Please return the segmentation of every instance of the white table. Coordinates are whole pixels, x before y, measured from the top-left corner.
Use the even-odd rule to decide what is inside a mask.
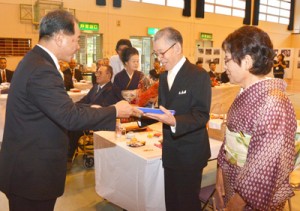
[[[82,83],[84,82],[75,82],[74,84],[74,88],[75,88],[82,90],[90,90],[92,87],[93,86],[91,82],[89,81],[85,81],[87,82]]]
[[[161,157],[161,149],[155,146],[154,143],[157,143],[160,138],[147,138],[148,132],[135,133],[138,140],[145,140],[147,145],[137,148],[133,148],[126,146],[126,137],[116,138],[114,132],[105,131],[94,132],[94,151],[95,165],[96,191],[100,196],[125,209],[132,211],[165,211],[164,188],[164,174]],[[216,158],[222,142],[214,140],[210,140],[212,155],[211,159]],[[211,172],[215,172],[216,166],[215,161],[210,170],[208,170],[210,180],[216,177],[212,178]],[[203,182],[203,186],[210,185]]]
[[[3,137],[4,127],[5,121],[6,105],[8,94],[0,94],[0,147],[1,149],[1,145]],[[68,92],[69,96],[72,98],[73,102],[77,102],[79,100],[88,93],[86,92],[88,91],[83,91],[79,92]]]

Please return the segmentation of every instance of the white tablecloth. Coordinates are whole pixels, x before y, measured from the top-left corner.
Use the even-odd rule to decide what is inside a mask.
[[[114,132],[106,131],[94,132],[94,144],[95,148],[94,152],[95,162],[96,191],[100,196],[125,209],[132,211],[165,211],[164,188],[164,180],[162,163],[161,158],[161,149],[153,145],[158,141],[159,138],[147,138],[148,132],[135,133],[138,140],[142,140],[146,141],[146,145],[138,148],[133,148],[126,146],[126,137],[116,138]],[[215,140],[210,140],[212,155],[211,159],[216,158],[220,147],[222,143]],[[216,167],[215,161],[209,172],[215,171]]]
[[[3,137],[3,133],[5,121],[6,106],[7,96],[9,95],[5,94],[0,94],[0,147],[1,149],[1,145]],[[81,98],[87,94],[87,91],[83,91],[79,92],[68,92],[69,96],[72,98],[73,102],[76,102],[81,99]]]
[[[92,87],[93,86],[91,82],[89,81],[88,81],[84,83],[80,82],[78,82],[74,83],[74,88],[76,88],[82,90],[90,90]]]

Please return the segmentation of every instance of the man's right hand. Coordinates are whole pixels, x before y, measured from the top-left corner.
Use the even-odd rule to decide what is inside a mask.
[[[127,118],[131,116],[133,116],[137,117],[141,116],[143,112],[131,105],[127,102],[128,101],[123,100],[115,104],[115,105],[117,112],[117,118]]]

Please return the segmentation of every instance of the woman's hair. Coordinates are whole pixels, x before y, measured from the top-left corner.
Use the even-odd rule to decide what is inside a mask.
[[[122,52],[121,59],[123,64],[125,65],[125,63],[129,61],[130,58],[134,55],[139,55],[139,53],[137,49],[133,47],[128,47],[130,48],[125,48]]]
[[[266,75],[270,72],[273,65],[273,61],[275,56],[273,49],[273,45],[267,33],[256,27],[252,26],[243,26],[233,32],[233,33],[229,34],[222,44],[222,48],[225,52],[229,52],[232,56],[233,61],[240,65],[242,60],[246,55],[250,55],[253,61],[253,67],[249,70],[252,74],[257,75]]]
[[[58,31],[63,31],[63,33],[69,35],[73,35],[75,32],[75,26],[78,22],[76,18],[69,12],[64,10],[55,10],[46,14],[42,19],[40,23],[39,36],[39,40],[44,39],[50,39],[54,34],[60,32]]]

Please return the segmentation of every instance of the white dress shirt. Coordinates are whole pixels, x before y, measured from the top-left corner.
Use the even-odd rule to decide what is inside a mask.
[[[175,78],[180,69],[183,65],[186,60],[187,59],[183,56],[179,62],[172,68],[174,69],[168,70],[168,73],[167,78],[169,89],[170,91],[173,84]]]
[[[124,69],[124,66],[120,58],[119,59],[119,55],[113,55],[110,59],[110,65],[113,69],[113,76],[111,80],[113,82],[115,75]]]

